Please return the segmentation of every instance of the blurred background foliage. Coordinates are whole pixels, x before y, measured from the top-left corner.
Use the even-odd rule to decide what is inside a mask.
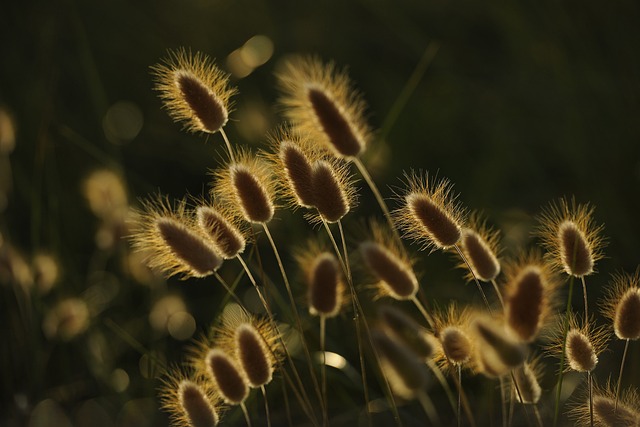
[[[507,254],[528,245],[533,216],[550,201],[566,195],[596,205],[596,222],[603,223],[610,243],[597,275],[588,280],[594,302],[613,271],[636,269],[640,253],[640,30],[640,4],[636,1],[478,1],[466,0],[388,1],[115,0],[111,1],[31,0],[0,5],[0,190],[1,369],[0,425],[162,425],[167,417],[157,411],[155,371],[162,360],[177,362],[188,338],[207,327],[219,309],[224,293],[206,281],[164,281],[139,267],[123,239],[123,215],[118,209],[159,190],[175,198],[206,193],[210,170],[220,164],[223,152],[219,134],[209,138],[187,134],[168,117],[153,89],[149,68],[170,50],[182,46],[209,54],[230,74],[239,91],[227,131],[234,143],[263,146],[267,133],[280,123],[273,71],[291,53],[310,53],[344,66],[369,105],[368,118],[378,133],[365,158],[385,196],[390,197],[404,170],[425,169],[451,179],[466,206],[484,210],[491,222],[502,230]],[[419,261],[431,296],[445,304],[449,299],[478,299],[459,284],[461,275],[446,256],[434,254]],[[97,169],[111,169],[123,181],[124,194],[111,196],[106,214],[91,203],[88,176]],[[281,212],[274,226],[287,254],[312,234],[300,214]],[[352,223],[378,208],[365,187]],[[238,271],[234,266],[222,270],[231,280]],[[637,365],[628,369],[630,378],[640,379]],[[283,239],[292,235],[301,236],[295,243]]]

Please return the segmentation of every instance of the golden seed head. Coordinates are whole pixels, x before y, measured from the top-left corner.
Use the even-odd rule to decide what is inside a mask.
[[[404,173],[407,181],[407,191],[400,197],[401,207],[395,213],[396,223],[403,232],[405,237],[412,239],[421,244],[423,249],[447,249],[457,244],[460,240],[462,233],[464,211],[456,200],[457,196],[452,194],[452,186],[448,180],[444,179],[431,178],[428,173],[417,172]]]
[[[271,382],[275,363],[263,338],[259,331],[249,323],[245,323],[236,328],[235,334],[236,348],[236,353],[247,378],[249,385],[255,389]]]
[[[222,129],[228,119],[230,105],[229,101],[231,96],[235,94],[236,90],[228,87],[228,76],[217,67],[209,57],[199,52],[193,54],[183,48],[176,51],[169,51],[168,56],[163,62],[152,67],[152,72],[156,83],[155,88],[159,93],[169,114],[175,121],[183,123],[187,130],[195,132],[199,131],[209,133],[214,133]]]
[[[218,169],[213,173],[215,182],[213,190],[221,204],[228,204],[233,210],[238,212],[247,222],[256,223],[267,223],[272,219],[275,211],[274,201],[275,197],[275,186],[269,163],[257,156],[245,151],[239,151],[236,155],[236,161],[230,163],[224,168]]]
[[[220,398],[210,383],[200,376],[190,375],[179,369],[174,368],[163,378],[159,391],[159,396],[162,409],[169,413],[172,424],[177,427],[215,427],[219,421]]]
[[[460,365],[466,363],[470,360],[472,353],[472,342],[466,333],[460,328],[456,326],[448,326],[439,332],[439,336],[443,351],[449,362],[455,365]]]
[[[230,259],[235,257],[244,251],[246,244],[246,240],[237,220],[231,213],[220,207],[205,205],[197,206],[196,213],[197,223],[201,230],[214,242],[223,258]]]
[[[425,360],[430,359],[439,347],[439,342],[434,336],[421,326],[412,318],[399,309],[389,305],[383,305],[378,310],[378,314],[383,328],[391,337],[395,338],[416,353],[416,355]]]
[[[243,371],[227,353],[218,348],[213,348],[208,353],[205,359],[208,373],[210,378],[214,383],[225,403],[232,405],[242,404],[248,395],[249,391],[248,383]]]
[[[528,352],[528,348],[524,345],[518,342],[511,336],[507,334],[503,324],[487,317],[480,317],[473,321],[472,328],[473,334],[476,339],[476,351],[483,356],[485,364],[489,364],[494,367],[493,371],[498,371],[497,367],[500,366],[504,367],[504,373],[509,371],[522,364],[526,359]]]
[[[541,239],[543,244],[548,251],[549,260],[553,266],[563,270],[568,274],[577,277],[582,277],[593,273],[596,262],[603,257],[602,250],[605,246],[605,242],[601,235],[603,227],[595,225],[593,218],[594,208],[587,204],[577,204],[573,198],[570,202],[565,199],[560,199],[558,203],[553,203],[544,209],[539,219],[539,224],[536,233]]]
[[[485,222],[476,212],[470,216],[469,222],[469,226],[462,228],[460,246],[476,277],[482,281],[489,282],[495,279],[499,274],[501,270],[500,262],[498,258],[499,250],[499,231],[494,231],[487,227]],[[468,265],[463,262],[458,266],[468,271]],[[474,275],[470,271],[466,278],[473,281]]]
[[[415,396],[420,390],[425,388],[429,379],[427,370],[423,360],[408,347],[378,330],[373,330],[371,336],[374,346],[380,359],[381,368],[385,375],[394,393],[402,398],[409,399]]]
[[[433,316],[434,326],[434,335],[439,340],[440,346],[435,355],[435,360],[441,368],[450,369],[462,365],[469,367],[475,353],[474,348],[475,346],[470,334],[470,327],[472,320],[477,314],[473,309],[467,306],[460,309],[455,303],[451,303],[445,310],[434,312]]]
[[[612,384],[608,382],[603,388],[594,384],[593,395],[593,411],[594,425],[605,427],[637,427],[640,423],[640,397],[635,389],[630,389],[622,390],[618,399],[616,399],[616,393]],[[581,427],[586,427],[591,425],[590,406],[588,396],[584,396],[580,404],[571,409],[569,416],[575,421],[575,425]]]
[[[355,192],[349,178],[348,170],[344,164],[340,164],[335,161],[323,160],[318,160],[313,163],[311,171],[311,179],[312,199],[319,214],[324,220],[330,223],[337,222],[349,212],[355,199]]]
[[[513,372],[520,393],[515,393],[518,401],[524,404],[537,404],[542,394],[542,390],[538,380],[539,374],[539,359],[534,359],[532,362],[525,363],[518,367]]]
[[[379,280],[378,285],[382,294],[385,294],[395,299],[400,300],[412,299],[418,291],[419,283],[413,271],[411,264],[379,242],[369,240],[361,243],[359,247],[360,252],[365,264],[373,275]]]
[[[86,199],[92,212],[99,218],[106,221],[120,221],[125,218],[129,208],[128,201],[127,192],[123,178],[118,174],[108,169],[98,169],[89,174],[83,182],[83,192]]]
[[[569,318],[569,325],[566,336],[566,345],[564,349],[568,364],[565,368],[567,371],[572,370],[580,372],[589,372],[593,370],[598,362],[598,357],[606,347],[607,342],[609,335],[604,327],[598,326],[597,328],[592,320],[585,324],[583,318],[581,322],[577,316],[572,314]],[[548,349],[550,353],[560,358],[563,350],[563,330],[564,321],[560,320],[551,334],[551,343]]]
[[[186,214],[186,202],[182,200],[172,207],[167,197],[158,196],[153,199],[143,202],[143,210],[135,212],[132,218],[132,233],[130,237],[136,250],[148,255],[146,261],[149,267],[156,269],[169,276],[180,274],[182,278],[195,277],[205,277],[219,268],[223,260],[217,249],[201,231],[196,226],[192,217]]]
[[[359,94],[354,91],[345,72],[336,70],[334,63],[323,64],[318,58],[296,57],[286,63],[277,76],[283,94],[281,101],[287,118],[297,126],[303,134],[308,134],[313,140],[321,143],[338,157],[349,158],[358,157],[365,149],[371,132],[364,119],[365,104]]]
[[[330,318],[336,316],[339,312],[344,302],[344,297],[345,287],[343,281],[339,262],[333,254],[329,252],[320,252],[313,255],[308,255],[299,257],[299,261],[306,272],[308,288],[308,296],[309,310],[311,314]]]
[[[627,340],[636,340],[640,338],[640,270],[637,270],[634,274],[618,273],[614,275],[611,282],[607,288],[607,296],[602,304],[603,310],[603,314],[612,321],[615,334],[620,339]]]

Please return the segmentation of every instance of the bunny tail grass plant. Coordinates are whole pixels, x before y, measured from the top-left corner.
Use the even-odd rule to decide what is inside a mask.
[[[515,396],[522,405],[532,405],[538,426],[539,427],[544,426],[540,412],[538,407],[538,403],[542,395],[542,389],[538,379],[542,377],[543,367],[539,356],[535,356],[512,371],[513,373],[513,386],[517,384],[518,388]]]
[[[188,131],[212,134],[219,131],[223,136],[230,156],[233,160],[233,153],[229,142],[223,129],[228,120],[231,105],[229,100],[236,92],[236,88],[230,88],[228,84],[228,75],[221,71],[208,56],[200,52],[193,53],[189,50],[182,48],[174,51],[168,51],[168,56],[162,62],[151,67],[155,82],[155,88],[159,93],[170,116],[176,121],[182,123]]]
[[[191,277],[204,277],[214,273],[222,265],[223,259],[217,249],[194,223],[193,218],[186,213],[186,201],[181,200],[173,207],[166,196],[159,196],[143,202],[143,209],[135,212],[131,220],[132,231],[130,238],[135,249],[148,255],[146,261],[149,267],[159,270],[168,276],[179,275],[184,279]]]
[[[618,399],[616,397],[611,384],[607,383],[604,387],[598,386],[594,386],[593,395],[593,421],[588,399],[584,400],[570,410],[569,414],[570,418],[574,420],[576,426],[580,427],[584,427],[592,425],[592,420],[597,426],[608,427],[635,427],[640,425],[640,396],[636,389],[626,389]]]
[[[346,164],[328,160],[317,160],[312,165],[311,183],[314,205],[321,219],[329,223],[335,223],[339,221],[354,207],[356,195],[355,189],[351,182]]]
[[[218,348],[211,348],[205,357],[206,373],[215,386],[224,402],[229,405],[239,405],[242,409],[248,427],[252,427],[249,415],[244,402],[249,394],[249,389],[247,379],[244,373],[231,356],[224,351]]]
[[[195,213],[198,225],[203,232],[212,240],[218,249],[222,257],[226,259],[232,259],[244,252],[246,245],[246,239],[242,224],[237,215],[233,215],[231,211],[227,208],[220,206],[200,204],[196,209]]]
[[[603,315],[609,319],[613,325],[613,330],[617,338],[625,341],[625,345],[622,357],[618,379],[618,384],[615,395],[615,405],[617,406],[623,375],[624,367],[630,341],[634,341],[640,339],[640,268],[634,274],[620,273],[616,273],[612,279],[606,290],[607,294],[605,300],[601,303]]]
[[[159,390],[159,396],[161,407],[169,414],[172,424],[177,427],[215,427],[219,421],[219,415],[222,405],[222,400],[213,385],[202,376],[188,374],[183,370],[173,367],[162,379],[162,383]]]

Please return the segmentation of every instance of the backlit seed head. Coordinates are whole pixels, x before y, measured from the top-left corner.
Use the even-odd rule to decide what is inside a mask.
[[[616,406],[616,398],[614,388],[612,384],[608,383],[605,387],[594,386],[593,395],[593,409],[594,425],[605,427],[637,427],[640,423],[640,397],[636,389],[631,389],[623,390],[617,402],[617,409]],[[580,403],[569,411],[569,417],[574,420],[576,426],[581,427],[586,427],[591,425],[589,396],[587,395],[582,398]]]
[[[460,241],[462,234],[464,210],[456,200],[457,196],[452,193],[452,184],[447,180],[430,177],[428,173],[416,172],[404,173],[407,181],[407,189],[399,196],[401,207],[394,214],[397,225],[403,232],[405,237],[409,238],[421,244],[423,250],[447,249],[455,245]]]
[[[406,399],[411,399],[421,390],[425,388],[429,379],[427,370],[423,360],[408,347],[401,342],[393,339],[379,330],[373,330],[371,334],[372,341],[380,360],[380,366],[392,389],[395,394]]]
[[[214,187],[213,191],[220,203],[227,204],[235,211],[239,213],[248,223],[267,223],[272,219],[275,209],[274,203],[276,186],[271,171],[270,164],[263,159],[246,151],[239,151],[235,156],[237,161],[229,163],[226,167],[215,170],[213,174],[214,178]]]
[[[312,209],[315,205],[313,198],[312,181],[312,164],[323,157],[322,151],[314,144],[308,136],[304,136],[292,128],[284,127],[279,129],[269,137],[270,152],[267,157],[274,165],[273,170],[277,177],[278,189],[289,206],[293,208],[302,207]]]
[[[396,339],[401,342],[417,354],[416,355],[425,360],[431,359],[440,346],[438,340],[429,332],[401,310],[395,307],[388,305],[384,305],[378,308],[378,315],[383,329],[389,336]]]
[[[345,302],[345,287],[342,275],[340,264],[336,257],[332,253],[322,250],[320,245],[311,243],[308,249],[297,254],[296,258],[305,276],[305,280],[307,284],[307,299],[309,306],[309,310],[311,314],[330,318],[336,316],[340,311]]]
[[[542,390],[538,380],[540,378],[542,369],[541,370],[540,358],[534,358],[532,361],[525,363],[514,369],[513,374],[519,390],[519,394],[514,389],[514,393],[519,402],[525,404],[537,404],[542,394]]]
[[[215,427],[219,420],[220,398],[210,382],[200,376],[188,374],[180,369],[174,368],[163,379],[159,391],[161,406],[170,416],[171,424],[176,427]]]
[[[528,350],[527,346],[520,343],[511,335],[507,333],[502,322],[484,316],[474,319],[471,328],[476,346],[476,352],[482,356],[483,365],[491,366],[491,375],[498,373],[498,376],[502,375],[519,366],[524,362],[528,354]]]
[[[627,340],[636,340],[640,338],[640,270],[637,270],[634,274],[620,273],[615,274],[607,288],[607,295],[602,305],[604,315],[612,321],[615,334],[620,339]]]
[[[587,204],[577,204],[573,198],[570,202],[565,199],[560,199],[558,203],[553,203],[544,209],[539,219],[539,224],[536,233],[541,239],[543,244],[548,251],[549,260],[552,265],[563,270],[568,274],[577,277],[583,277],[594,272],[595,263],[603,257],[602,250],[605,245],[605,241],[601,235],[604,226],[596,226],[593,219],[594,208]]]
[[[569,319],[569,327],[566,336],[565,354],[568,364],[565,368],[566,371],[573,370],[579,372],[590,372],[595,368],[598,362],[598,357],[606,347],[608,335],[604,327],[596,327],[593,321],[591,321],[585,325],[575,315],[571,315]],[[549,349],[550,353],[558,357],[562,354],[563,348],[563,321],[561,320],[552,334],[552,343]]]
[[[123,178],[117,173],[108,169],[99,169],[90,173],[85,179],[83,183],[83,193],[87,201],[92,212],[99,218],[107,222],[122,221],[128,213],[129,208],[127,192]]]
[[[246,240],[237,216],[233,215],[230,210],[221,206],[207,205],[201,204],[196,209],[196,215],[197,223],[200,228],[215,244],[223,258],[228,259],[233,258],[244,251],[246,244]]]
[[[302,133],[307,134],[315,141],[320,143],[339,157],[350,159],[359,155],[365,150],[371,132],[364,119],[365,104],[360,95],[351,88],[351,84],[346,72],[338,71],[333,63],[324,64],[316,57],[295,57],[285,63],[277,76],[283,96],[280,101],[284,108],[285,116],[300,129]]]
[[[500,251],[499,246],[499,231],[495,231],[488,228],[485,221],[476,212],[470,216],[468,227],[463,227],[461,233],[460,248],[463,252],[478,280],[489,282],[495,279],[499,274],[501,270],[500,262],[498,256]],[[474,274],[470,271],[466,278],[470,281],[474,279]],[[464,261],[458,267],[468,270],[469,268]]]
[[[230,105],[230,97],[236,93],[235,89],[228,87],[228,76],[217,67],[209,57],[202,53],[198,52],[194,54],[184,48],[176,51],[169,51],[167,58],[163,62],[152,67],[152,73],[156,82],[155,89],[160,92],[160,96],[169,114],[175,121],[183,123],[186,129],[193,132],[199,131],[209,133],[216,133],[227,123]]]
[[[208,353],[205,360],[209,377],[215,385],[225,403],[232,405],[242,404],[248,395],[249,391],[247,380],[244,373],[231,356],[224,351],[218,348],[213,348]]]
[[[146,263],[150,267],[158,270],[168,276],[179,274],[185,279],[189,277],[204,277],[213,273],[222,264],[223,260],[217,249],[195,224],[193,218],[186,213],[186,202],[182,200],[172,207],[167,197],[160,195],[143,203],[143,209],[135,212],[131,220],[132,230],[131,239],[135,249],[147,255]]]
[[[532,252],[506,265],[506,284],[504,290],[505,312],[505,322],[509,329],[523,342],[531,342],[537,338],[543,327],[547,324],[555,302],[555,292],[559,284],[553,272],[542,260],[540,255],[536,252]]]
[[[336,222],[343,218],[352,208],[354,204],[356,192],[350,178],[347,165],[336,160],[323,159],[313,162],[311,170],[311,186],[314,205],[321,218],[330,223]]]
[[[473,311],[467,307],[460,309],[455,304],[451,304],[445,312],[436,312],[434,316],[434,334],[441,344],[441,352],[436,354],[436,360],[441,366],[449,368],[467,364],[470,362],[474,354],[474,343],[470,334],[470,326],[472,318],[475,316]]]

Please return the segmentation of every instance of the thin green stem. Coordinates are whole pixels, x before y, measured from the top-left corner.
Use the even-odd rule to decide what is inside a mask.
[[[571,310],[571,303],[573,292],[574,276],[570,276],[569,285],[569,292],[567,301],[565,317],[563,323],[563,339],[562,352],[560,356],[560,361],[557,385],[557,389],[554,414],[554,421],[553,425],[557,426],[558,419],[559,415],[560,403],[562,388],[565,356],[568,327]]]
[[[626,357],[628,350],[630,340],[626,338],[626,341],[623,353],[621,364],[620,371],[618,379],[618,383],[616,389],[615,399],[614,412],[614,418],[615,420],[615,415],[617,411],[618,404],[621,387],[623,373]]]

